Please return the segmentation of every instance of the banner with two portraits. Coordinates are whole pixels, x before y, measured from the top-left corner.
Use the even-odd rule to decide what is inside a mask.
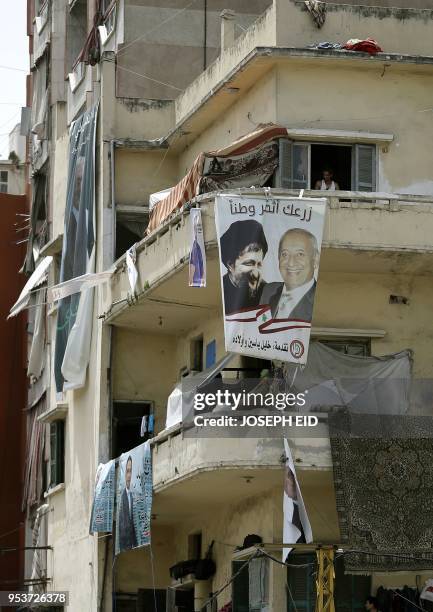
[[[233,195],[217,196],[215,203],[216,228],[220,252],[220,264],[224,311],[225,341],[227,351],[269,360],[273,359],[301,364],[306,363],[307,358],[326,207],[326,199],[291,198],[267,195],[259,196]]]

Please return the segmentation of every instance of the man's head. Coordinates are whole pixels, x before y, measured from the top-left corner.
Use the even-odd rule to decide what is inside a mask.
[[[129,456],[126,463],[125,479],[126,487],[129,491],[132,475],[132,458],[133,457]]]
[[[378,612],[378,601],[376,597],[371,596],[367,598],[365,605],[365,609],[369,611],[376,612]]]
[[[314,272],[318,265],[319,253],[316,239],[312,233],[302,229],[289,229],[282,237],[279,244],[278,256],[279,258],[279,269],[287,289],[292,290],[310,281],[314,278]]]
[[[253,220],[248,220],[244,221],[237,221],[231,225],[221,238],[220,244],[222,260],[228,271],[231,280],[234,285],[238,287],[248,287],[252,294],[258,288],[261,278],[263,260],[267,252],[268,248],[267,242],[261,224]]]
[[[287,467],[286,472],[284,487],[285,491],[289,498],[295,500],[297,499],[296,482],[295,477],[291,469]]]
[[[331,168],[324,168],[322,172],[322,174],[323,180],[327,183],[331,182],[333,179],[333,172]]]

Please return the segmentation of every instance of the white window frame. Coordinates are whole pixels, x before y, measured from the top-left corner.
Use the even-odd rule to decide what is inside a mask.
[[[8,170],[1,170],[0,173],[0,193],[8,193],[9,174]],[[6,174],[6,180],[3,180],[3,174]]]
[[[372,192],[378,191],[379,167],[379,144],[376,142],[366,141],[368,142],[354,142],[349,140],[337,142],[324,140],[324,139],[317,140],[289,139],[293,147],[299,145],[307,147],[307,179],[305,189],[310,190],[313,188],[311,184],[312,180],[311,173],[311,146],[322,146],[320,145],[330,146],[349,147],[354,154],[356,145],[364,145],[374,147],[375,154],[374,169],[373,167],[375,188]],[[355,161],[352,153],[351,172],[351,189],[348,191],[356,191],[357,189],[352,186],[357,170],[354,165]],[[297,189],[297,187],[293,187],[293,189]]]

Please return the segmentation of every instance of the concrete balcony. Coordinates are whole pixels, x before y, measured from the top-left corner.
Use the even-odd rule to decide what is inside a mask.
[[[341,291],[346,278],[356,278],[356,286],[384,275],[388,278],[396,275],[424,276],[433,274],[433,197],[388,194],[382,193],[334,192],[328,202],[318,283],[319,292],[312,324],[317,326],[330,325],[334,327],[340,323],[335,316],[330,316],[324,291],[328,282],[338,282]],[[192,291],[188,286],[189,222],[188,210],[181,210],[137,245],[137,266],[139,277],[136,296],[131,295],[124,256],[117,261],[117,269],[105,293],[102,314],[106,323],[133,329],[169,334],[185,333],[210,316],[218,316],[222,311],[218,253],[214,215],[214,194],[205,194],[196,198],[196,204],[202,207],[207,263],[207,288]],[[346,327],[361,327],[362,313],[358,312],[357,318],[352,320],[346,311],[342,323]],[[323,197],[323,192],[305,191],[305,197]],[[273,190],[274,194],[298,195],[298,192]],[[366,318],[364,327],[372,329],[371,318]],[[252,195],[254,191],[246,190]]]
[[[178,430],[163,432],[153,439],[152,448],[153,472],[153,483],[155,495],[154,511],[158,516],[158,522],[170,523],[178,521],[181,515],[187,517],[213,507],[228,499],[234,504],[241,501],[247,496],[257,497],[281,486],[283,474],[282,458],[284,450],[282,440],[278,438],[268,439],[243,438],[241,442],[237,439],[217,438],[187,438]],[[328,498],[333,499],[332,464],[328,437],[305,440],[298,439],[291,442],[293,457],[297,467],[298,477],[304,490],[324,487],[327,491]]]

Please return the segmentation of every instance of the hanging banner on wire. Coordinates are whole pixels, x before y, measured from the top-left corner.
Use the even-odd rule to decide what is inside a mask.
[[[115,491],[115,461],[112,460],[105,464],[99,464],[96,474],[94,495],[89,533],[103,532],[112,532]]]
[[[150,530],[152,499],[152,482],[151,451],[149,441],[120,456],[119,461],[117,496],[116,538],[115,553],[150,544]]]
[[[306,363],[307,358],[326,207],[326,199],[287,198],[283,197],[223,195],[217,196],[215,204],[217,237],[219,246],[221,279],[224,310],[225,345],[228,352],[239,353],[268,360],[274,359],[301,364]]]
[[[202,223],[201,210],[200,208],[192,208],[190,211],[190,228],[191,244],[189,260],[189,287],[206,287],[206,257]]]
[[[63,245],[60,274],[60,285],[84,275],[95,272],[95,134],[97,122],[97,105],[90,110],[84,113],[72,124],[70,132],[68,177]],[[86,371],[89,358],[92,327],[93,297],[94,288],[90,288],[71,294],[64,293],[64,297],[59,302],[56,336],[54,366],[57,392],[82,387],[85,382]]]
[[[288,441],[284,438],[284,447],[286,456],[284,486],[283,501],[283,543],[287,544],[306,543],[311,543],[313,540],[312,530],[303,499],[297,478],[295,468]],[[292,548],[284,548],[282,561],[286,562],[288,554],[291,552]]]
[[[49,288],[47,294],[47,299],[48,303],[60,300],[80,292],[108,281],[111,277],[115,269],[110,270],[97,273],[91,273],[80,276],[56,285]]]

